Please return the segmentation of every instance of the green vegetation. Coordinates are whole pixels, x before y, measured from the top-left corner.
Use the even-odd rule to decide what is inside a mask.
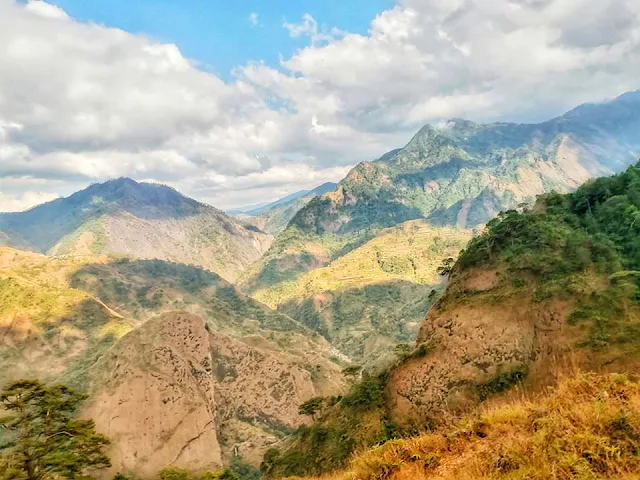
[[[0,447],[0,477],[4,480],[44,480],[60,478],[74,479],[79,477],[86,478],[85,471],[90,469],[94,471],[110,466],[110,461],[103,451],[110,442],[107,438],[95,432],[93,421],[77,419],[74,415],[79,405],[86,397],[63,385],[48,386],[36,380],[19,380],[6,385],[0,392],[0,402],[7,416],[0,418],[0,426],[5,430]]]
[[[300,415],[310,416],[315,422],[315,416],[321,409],[325,400],[321,397],[315,397],[300,405],[299,410]]]
[[[345,465],[347,461],[356,449],[372,445],[393,438],[394,430],[385,413],[383,398],[383,392],[386,376],[368,377],[353,387],[349,394],[339,399],[329,399],[333,405],[327,407],[320,418],[311,427],[303,426],[296,431],[292,445],[283,452],[272,448],[265,454],[261,469],[266,476],[273,478],[315,474],[336,469]]]
[[[457,268],[463,269],[475,266],[506,265],[513,285],[527,286],[532,274],[537,280],[534,300],[541,302],[555,297],[578,296],[582,300],[570,318],[570,323],[584,332],[584,340],[579,344],[600,352],[615,347],[626,353],[640,352],[640,278],[635,272],[640,270],[640,163],[620,174],[587,182],[574,193],[565,195],[551,194],[542,197],[534,209],[521,212],[508,211],[489,223],[486,232],[473,239],[469,246],[461,255]],[[609,280],[604,289],[589,275],[604,276]]]
[[[442,259],[458,254],[471,237],[471,232],[446,227],[435,228],[422,221],[414,221],[378,232],[372,239],[346,253],[339,252],[337,257],[326,266],[300,275],[297,279],[282,281],[267,288],[254,289],[252,296],[297,320],[322,335],[345,354],[367,367],[374,363],[388,363],[392,358],[390,352],[396,343],[413,341],[417,328],[435,298],[428,295],[434,288],[440,289],[441,276],[437,271]]]

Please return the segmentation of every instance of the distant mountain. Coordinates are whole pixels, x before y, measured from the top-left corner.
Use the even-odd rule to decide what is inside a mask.
[[[619,171],[636,160],[640,154],[640,91],[625,94],[607,103],[583,105],[558,118],[539,124],[494,123],[485,125],[455,118],[442,127],[428,125],[421,129],[402,150],[391,152],[378,161],[362,163],[355,167],[333,192],[317,197],[297,213],[258,266],[253,268],[253,277],[245,280],[250,285],[264,284],[266,271],[278,271],[278,279],[291,280],[301,273],[326,264],[366,240],[372,229],[388,227],[410,220],[423,218],[436,225],[449,225],[466,228],[484,224],[502,210],[514,208],[521,203],[531,203],[536,195],[554,190],[562,193],[573,190],[589,178]]]
[[[272,235],[276,235],[285,229],[291,219],[309,202],[316,197],[335,190],[338,184],[328,182],[312,190],[301,191],[290,195],[274,202],[256,209],[247,211],[237,217]]]
[[[201,266],[233,281],[240,272],[262,255],[272,242],[272,237],[253,227],[248,227],[218,210],[187,197],[168,186],[140,183],[125,177],[100,184],[95,184],[66,198],[58,199],[24,212],[0,214],[0,244],[52,255],[81,255],[122,254],[149,259],[156,258]]]
[[[336,347],[363,364],[381,356],[381,350],[394,342],[406,342],[419,313],[406,298],[406,292],[428,291],[437,287],[435,270],[447,256],[455,257],[471,233],[469,229],[483,224],[500,212],[534,200],[536,195],[554,190],[564,193],[573,190],[589,178],[620,170],[635,161],[640,154],[640,92],[632,92],[605,104],[581,106],[558,118],[537,125],[499,124],[483,125],[455,118],[442,127],[427,125],[402,149],[389,152],[376,162],[365,162],[355,167],[334,191],[315,198],[297,213],[267,253],[241,276],[241,285],[256,298],[269,304],[311,326],[331,340]],[[367,259],[376,260],[365,265],[391,270],[395,280],[382,270],[367,277],[340,272],[355,270],[347,265],[364,265]],[[442,249],[442,238],[451,238],[451,227],[460,231],[460,236],[446,249]],[[426,272],[420,278],[412,272]]]

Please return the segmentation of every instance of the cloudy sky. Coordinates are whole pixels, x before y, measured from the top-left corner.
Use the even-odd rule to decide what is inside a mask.
[[[478,121],[542,121],[585,101],[600,101],[640,87],[640,0],[317,0],[179,0],[72,0],[30,1],[0,0],[0,211],[19,210],[106,179],[122,176],[167,183],[198,199],[225,208],[264,201],[343,177],[351,166],[406,143],[424,123],[462,116]]]

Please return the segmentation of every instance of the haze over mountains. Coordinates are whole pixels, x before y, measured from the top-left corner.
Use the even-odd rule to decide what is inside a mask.
[[[314,189],[300,191],[263,206],[236,213],[236,217],[250,224],[255,226],[268,233],[276,235],[286,228],[291,219],[296,215],[299,210],[316,197],[335,190],[338,184],[332,183],[326,183]]]

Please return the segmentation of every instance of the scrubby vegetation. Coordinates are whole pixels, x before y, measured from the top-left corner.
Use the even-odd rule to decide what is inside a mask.
[[[472,240],[468,248],[462,253],[456,268],[461,269],[479,266],[506,265],[512,285],[517,288],[530,284],[529,279],[533,277],[536,281],[534,299],[540,302],[555,297],[575,296],[582,300],[570,318],[571,323],[584,330],[585,336],[580,345],[602,351],[615,346],[628,353],[640,353],[640,277],[637,273],[640,268],[640,163],[620,174],[591,181],[581,187],[574,193],[565,195],[551,194],[541,197],[535,208],[521,212],[507,211],[489,223],[485,232]],[[602,278],[608,279],[604,288],[593,279]]]
[[[623,375],[578,374],[561,380],[556,388],[546,393],[498,403],[484,408],[477,413],[431,433],[408,439],[393,440],[355,457],[346,471],[321,478],[328,480],[478,480],[483,479],[536,480],[605,479],[627,480],[636,479],[640,474],[640,383]]]

